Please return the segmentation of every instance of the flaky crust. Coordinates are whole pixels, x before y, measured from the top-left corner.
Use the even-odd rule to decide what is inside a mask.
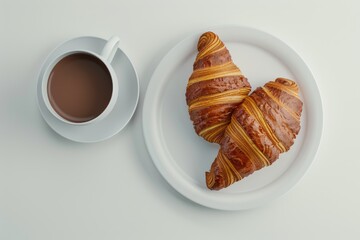
[[[298,88],[295,82],[288,79],[279,78],[274,81],[269,82],[263,87],[256,89],[250,96],[246,97],[242,104],[236,108],[232,115],[231,122],[227,127],[223,138],[221,142],[221,147],[217,156],[211,167],[210,171],[206,173],[206,182],[209,189],[216,190],[222,189],[260,169],[271,164],[278,159],[280,153],[288,151],[293,144],[296,137],[300,129],[300,118],[303,104],[298,95]]]
[[[199,37],[198,46],[198,53],[193,66],[193,72],[189,79],[186,91],[186,100],[188,107],[190,118],[193,122],[194,128],[197,134],[201,136],[206,140],[210,142],[220,143],[226,127],[230,122],[232,112],[242,101],[246,97],[250,91],[250,85],[245,77],[237,66],[233,63],[228,50],[216,34],[210,32],[206,32]]]

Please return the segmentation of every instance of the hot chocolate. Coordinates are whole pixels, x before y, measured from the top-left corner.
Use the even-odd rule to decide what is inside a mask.
[[[84,53],[76,53],[65,57],[58,62],[52,70],[49,76],[47,90],[50,103],[54,110],[63,118],[71,122],[78,123],[90,121],[100,115],[105,110],[109,103],[112,96],[113,86],[110,72],[102,61],[93,55]]]

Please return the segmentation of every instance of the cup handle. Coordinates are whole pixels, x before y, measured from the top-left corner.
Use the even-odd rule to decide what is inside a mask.
[[[101,53],[101,55],[106,62],[111,63],[113,59],[118,48],[119,42],[120,41],[119,37],[115,36],[114,36],[110,38],[105,45]]]

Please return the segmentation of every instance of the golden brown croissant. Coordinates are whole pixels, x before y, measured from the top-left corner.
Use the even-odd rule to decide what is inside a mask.
[[[193,66],[193,72],[189,79],[186,90],[186,99],[191,121],[192,119],[196,133],[208,141],[213,142],[220,143],[226,127],[230,122],[232,112],[243,100],[249,93],[251,89],[246,77],[241,72],[239,68],[233,63],[228,50],[218,36],[212,32],[205,32],[199,39],[197,47],[198,53]]]
[[[243,102],[234,112],[231,119],[231,122],[226,129],[224,136],[221,142],[221,147],[216,158],[211,167],[210,172],[206,172],[206,183],[209,189],[218,190],[228,186],[237,181],[266,166],[270,165],[278,158],[280,153],[288,151],[300,129],[300,118],[303,104],[298,95],[298,85],[289,79],[279,78],[274,81],[266,83],[264,87],[258,88],[249,96],[245,98]]]

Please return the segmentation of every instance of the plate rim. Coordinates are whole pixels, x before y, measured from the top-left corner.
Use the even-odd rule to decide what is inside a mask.
[[[222,210],[242,210],[260,206],[283,195],[299,182],[311,165],[316,157],[317,151],[320,144],[323,128],[323,110],[321,96],[315,79],[309,67],[295,50],[278,38],[268,33],[258,29],[237,25],[224,25],[205,28],[192,34],[175,44],[162,58],[155,69],[151,77],[145,94],[142,115],[142,126],[145,143],[153,163],[164,179],[178,192],[190,200],[204,206],[215,209]],[[159,159],[159,155],[164,155],[155,147],[161,145],[154,140],[155,135],[151,133],[152,125],[151,123],[156,124],[154,121],[153,107],[157,108],[156,99],[160,96],[151,96],[156,89],[155,86],[160,80],[155,80],[160,73],[160,68],[173,53],[180,47],[188,41],[192,41],[195,36],[196,40],[200,34],[206,31],[212,31],[217,32],[230,30],[255,33],[277,44],[288,53],[292,54],[292,58],[306,70],[307,78],[311,78],[308,84],[312,84],[313,90],[312,97],[316,98],[316,107],[317,113],[314,125],[317,130],[313,139],[315,146],[311,149],[308,155],[310,160],[307,160],[291,179],[288,185],[274,184],[284,177],[280,177],[266,187],[253,192],[261,199],[252,199],[251,195],[242,193],[241,199],[231,196],[231,198],[222,196],[221,191],[217,192],[208,190],[199,192],[199,189],[195,189],[191,184],[183,179],[176,179],[174,169],[168,167],[170,163]],[[266,197],[266,201],[261,200],[262,195]],[[282,175],[288,174],[288,169]],[[160,141],[164,139],[158,137]]]

